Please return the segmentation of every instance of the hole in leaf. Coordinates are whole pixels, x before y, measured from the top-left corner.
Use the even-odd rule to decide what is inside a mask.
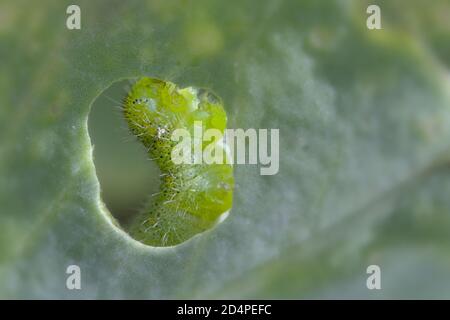
[[[123,228],[127,229],[131,222],[139,213],[147,201],[150,195],[156,193],[159,189],[159,170],[154,162],[150,160],[144,147],[131,133],[121,111],[121,102],[126,95],[131,82],[127,80],[116,82],[102,92],[93,103],[90,113],[88,125],[91,142],[94,147],[94,161],[97,175],[101,188],[101,198],[111,213],[119,222]]]
[[[172,246],[183,242],[196,235],[213,227],[227,216],[231,208],[234,182],[232,165],[226,161],[228,152],[223,143],[227,119],[221,99],[207,90],[190,87],[180,88],[172,82],[146,77],[142,77],[133,82],[125,81],[116,82],[104,91],[93,103],[89,120],[89,130],[94,148],[94,160],[98,177],[100,181],[102,199],[112,214],[132,237],[145,244],[155,246]],[[218,138],[205,144],[204,136],[192,137],[192,133],[197,134],[193,127],[199,123],[206,130],[215,130]],[[200,157],[196,156],[196,160],[209,156],[212,149],[220,157],[216,162],[190,162],[197,145],[200,142]],[[183,150],[187,155],[180,158],[188,161],[179,163],[171,158],[174,150]],[[185,136],[177,141],[172,138],[172,133],[183,131]]]

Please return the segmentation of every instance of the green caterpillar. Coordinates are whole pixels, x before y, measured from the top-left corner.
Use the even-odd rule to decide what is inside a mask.
[[[220,99],[207,90],[189,87],[180,89],[173,83],[152,78],[144,77],[137,80],[131,88],[123,103],[123,112],[130,130],[147,149],[150,157],[155,160],[161,171],[161,180],[160,191],[133,223],[129,231],[132,236],[143,243],[154,246],[169,246],[178,244],[205,230],[209,229],[228,213],[232,205],[234,182],[232,165],[226,164],[175,164],[170,156],[177,142],[172,141],[171,137],[175,129],[186,129],[193,135],[194,125],[201,121],[202,129],[217,129],[224,134],[227,122],[226,114]],[[207,146],[201,144],[202,150]],[[219,140],[211,143],[221,143]]]

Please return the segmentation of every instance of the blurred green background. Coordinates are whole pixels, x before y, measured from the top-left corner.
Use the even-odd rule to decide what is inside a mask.
[[[450,298],[450,0],[434,2],[397,0],[381,1],[340,0],[228,1],[38,1],[1,1],[0,5],[0,298],[151,298]],[[129,134],[117,108],[130,79],[141,76],[157,77],[184,86],[208,87],[223,98],[230,128],[280,128],[280,172],[274,176],[260,176],[257,166],[235,166],[235,198],[231,215],[217,227],[173,248],[150,248],[137,243],[113,223],[109,211],[124,223],[158,187],[158,171]],[[80,5],[82,30],[66,29],[66,7],[71,4]],[[381,290],[366,289],[366,267],[372,264],[381,266]],[[366,29],[367,5],[379,4],[383,30]],[[82,290],[68,290],[66,268],[73,263],[81,267]]]

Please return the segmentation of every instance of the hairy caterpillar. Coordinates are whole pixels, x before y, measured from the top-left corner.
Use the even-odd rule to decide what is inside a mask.
[[[152,78],[144,77],[137,80],[131,88],[123,103],[123,112],[131,132],[146,146],[150,158],[155,160],[161,171],[161,182],[160,191],[134,222],[130,229],[131,236],[146,244],[156,246],[169,246],[178,244],[211,227],[231,209],[234,184],[233,169],[230,164],[175,164],[171,159],[171,153],[177,142],[172,141],[171,136],[175,129],[185,129],[192,133],[195,123],[201,122],[203,129],[218,129],[223,134],[226,127],[227,118],[221,100],[209,91],[190,87],[181,89],[173,83]]]

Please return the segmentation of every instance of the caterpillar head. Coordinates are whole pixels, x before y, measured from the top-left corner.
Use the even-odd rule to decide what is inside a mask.
[[[222,132],[225,130],[227,118],[220,99],[215,95],[207,90],[189,87],[180,89],[173,83],[151,78],[145,77],[138,80],[132,87],[129,93],[125,99],[125,104],[124,113],[131,129],[137,136],[145,134],[156,135],[178,128],[185,128],[192,131],[195,121],[201,121],[204,130],[211,128],[217,129]]]

